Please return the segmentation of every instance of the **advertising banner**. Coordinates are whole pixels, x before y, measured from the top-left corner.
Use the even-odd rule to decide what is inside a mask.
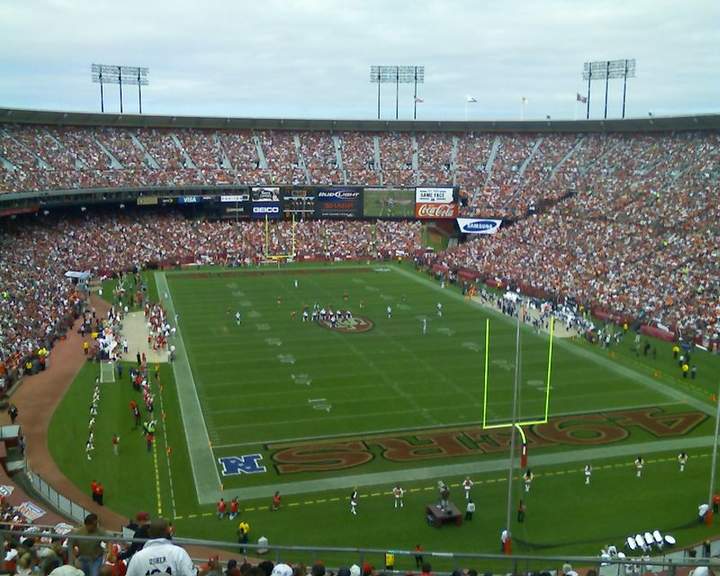
[[[253,202],[251,206],[251,218],[256,219],[265,219],[266,217],[270,219],[280,219],[282,212],[280,202],[275,202],[264,201],[260,202]]]
[[[315,216],[316,198],[316,193],[314,189],[294,189],[288,190],[283,193],[282,200],[283,212],[288,219],[294,217],[295,219],[306,218],[311,218]]]
[[[457,217],[458,213],[458,208],[457,204],[418,203],[415,203],[415,217],[418,219],[453,219]]]
[[[177,198],[177,203],[180,204],[194,204],[199,203],[203,201],[202,197],[198,196],[180,196],[178,197]]]
[[[435,188],[425,187],[417,187],[415,197],[417,203],[426,203],[449,204],[454,202],[454,191],[452,187]]]
[[[156,196],[139,196],[137,199],[137,205],[158,205],[160,199]]]
[[[251,200],[254,202],[280,202],[280,191],[279,187],[253,187],[251,190]]]
[[[355,188],[326,188],[317,190],[315,202],[315,217],[320,218],[358,218],[362,216],[362,196],[361,189]]]
[[[222,206],[225,216],[230,216],[234,218],[250,218],[250,202],[237,202],[235,203],[227,203]]]
[[[243,194],[221,195],[220,198],[220,202],[242,202],[250,200],[250,193],[241,193]]]
[[[458,218],[457,221],[460,231],[467,234],[493,234],[497,232],[501,226],[503,220],[489,219],[465,218]]]

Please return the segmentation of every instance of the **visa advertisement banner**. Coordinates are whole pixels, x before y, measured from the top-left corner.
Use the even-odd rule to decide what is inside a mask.
[[[457,218],[457,221],[460,231],[467,234],[495,234],[500,228],[503,220],[489,219],[467,218]]]

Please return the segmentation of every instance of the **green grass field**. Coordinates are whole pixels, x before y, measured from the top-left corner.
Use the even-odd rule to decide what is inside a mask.
[[[88,407],[97,365],[86,365],[51,422],[51,450],[66,474],[82,488],[98,477],[106,484],[106,505],[128,515],[142,508],[173,517],[181,535],[233,540],[236,526],[213,516],[215,498],[239,496],[254,539],[265,534],[272,543],[409,548],[420,542],[426,549],[495,552],[505,519],[509,429],[481,429],[484,409],[491,424],[508,423],[515,357],[515,326],[513,321],[465,300],[459,293],[405,267],[368,265],[222,271],[209,269],[153,275],[160,299],[179,320],[178,361],[161,369],[164,420],[155,453],[147,453],[140,434],[133,430],[127,403],[136,396],[127,379],[103,387],[96,456],[90,463],[82,458],[88,418],[77,418],[77,406]],[[707,497],[713,410],[710,400],[719,359],[696,353],[698,379],[679,379],[668,346],[657,342],[658,359],[634,356],[628,339],[609,353],[580,342],[554,340],[548,422],[524,427],[536,480],[529,496],[527,522],[513,525],[518,551],[546,554],[596,553],[599,546],[645,529],[672,529],[682,543],[704,538],[710,530],[693,523],[697,505]],[[544,420],[549,350],[549,337],[521,329],[521,420]],[[458,484],[469,473],[476,483],[473,494],[479,509],[472,524],[438,530],[425,525],[423,507],[436,499],[436,480],[450,482],[454,502],[465,506]],[[303,307],[347,308],[373,324],[366,332],[339,331],[301,320]],[[406,489],[405,509],[395,512],[389,491],[397,481]],[[360,515],[351,518],[346,499],[355,485],[361,493]],[[490,321],[487,403],[484,393],[486,319]],[[640,453],[647,459],[645,477],[636,480],[631,462]],[[282,511],[269,513],[269,498],[277,488],[284,496]],[[682,448],[691,455],[688,470],[681,475],[674,458]],[[591,487],[583,486],[582,467],[590,461],[595,470]],[[109,440],[116,431],[121,437],[121,456],[113,457]],[[255,454],[244,473],[232,464]],[[232,458],[229,472],[225,476],[219,458]],[[241,311],[242,324],[235,323],[234,312]],[[518,479],[515,504],[523,491]]]

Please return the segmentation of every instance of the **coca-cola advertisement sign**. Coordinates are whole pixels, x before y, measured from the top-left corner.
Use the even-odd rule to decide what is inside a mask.
[[[458,208],[457,204],[445,204],[423,203],[416,203],[415,208],[415,216],[419,219],[453,219],[457,217],[458,213]]]

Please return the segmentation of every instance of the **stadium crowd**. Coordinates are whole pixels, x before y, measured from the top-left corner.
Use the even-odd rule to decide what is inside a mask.
[[[82,526],[73,530],[71,526],[62,523],[53,529],[18,523],[13,523],[5,542],[3,572],[20,576],[140,576],[144,574],[169,574],[183,576],[354,576],[380,576],[397,573],[396,553],[390,550],[384,554],[383,565],[377,568],[367,560],[347,564],[338,568],[330,568],[321,559],[308,564],[283,561],[276,554],[275,561],[269,559],[249,560],[245,554],[247,543],[241,545],[240,561],[232,558],[222,561],[214,551],[207,561],[194,560],[190,554],[199,550],[185,546],[174,539],[173,526],[163,518],[151,519],[147,513],[139,512],[122,534],[107,532],[101,527],[95,514],[87,515]],[[411,558],[416,570],[404,570],[405,576],[433,576],[433,568],[419,545]],[[565,562],[561,571],[529,572],[529,576],[548,576],[553,573],[569,576],[577,576],[571,565]],[[478,576],[478,569],[468,568],[449,572],[450,576]],[[254,555],[263,554],[262,545],[249,551]],[[590,568],[586,576],[596,576],[597,572]],[[239,526],[250,526],[243,520]]]
[[[720,341],[720,285],[717,186],[720,179],[720,136],[716,133],[604,134],[433,134],[246,130],[128,129],[124,128],[6,125],[0,133],[0,190],[9,191],[96,186],[241,183],[327,183],[355,182],[370,186],[458,183],[465,213],[523,219],[520,225],[505,226],[496,236],[472,239],[431,258],[429,263],[453,271],[472,269],[485,281],[514,285],[526,292],[554,298],[565,297],[617,316],[639,318],[673,332]],[[185,219],[177,213],[131,217],[120,214],[41,221],[34,225],[10,226],[0,238],[0,272],[6,280],[0,293],[0,361],[11,365],[64,330],[77,311],[80,296],[62,274],[76,268],[104,275],[145,263],[203,263],[244,264],[259,261],[264,253],[287,254],[294,250],[299,259],[383,258],[412,254],[421,249],[418,223],[394,222],[304,221],[294,228],[288,223],[273,225],[267,238],[262,223],[235,223]]]
[[[621,140],[608,147],[624,157],[619,166],[632,164],[634,173],[645,175],[628,183],[628,174],[608,158],[595,168],[596,176],[580,175],[581,184],[567,201],[552,206],[517,225],[505,227],[492,238],[482,237],[468,241],[434,258],[433,263],[454,270],[465,268],[479,272],[483,279],[520,286],[524,292],[556,297],[569,296],[587,305],[629,318],[638,318],[690,337],[702,336],[711,341],[720,342],[720,270],[717,265],[718,257],[720,209],[716,200],[718,182],[717,139],[712,142],[679,142],[661,152],[655,148],[644,156],[636,148]]]
[[[75,188],[160,185],[241,184],[351,184],[371,186],[459,185],[463,200],[463,214],[515,218],[523,217],[572,193],[595,191],[595,199],[588,207],[598,208],[607,192],[617,198],[653,191],[659,194],[700,165],[716,174],[720,143],[716,133],[602,134],[525,134],[370,132],[316,132],[312,131],[167,129],[6,125],[0,132],[0,193]]]

